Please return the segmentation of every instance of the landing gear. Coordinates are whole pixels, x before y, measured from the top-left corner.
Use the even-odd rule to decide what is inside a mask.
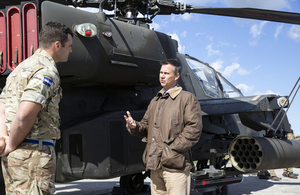
[[[216,195],[228,195],[229,194],[228,191],[228,187],[226,184],[225,186],[219,187],[216,189]]]
[[[226,195],[230,194],[228,192],[228,186],[226,185],[218,187],[217,187],[215,191],[205,192],[201,194],[205,195]]]
[[[143,175],[143,173],[139,173],[123,176],[120,179],[120,187],[125,188],[126,188],[128,192],[134,194],[134,193],[138,193],[142,191],[149,191],[149,186],[145,186],[144,183],[144,179],[149,176],[149,172],[145,172]]]

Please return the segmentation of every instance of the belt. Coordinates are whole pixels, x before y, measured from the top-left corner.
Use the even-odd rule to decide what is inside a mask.
[[[42,139],[38,140],[40,139],[26,139],[22,142],[37,144],[39,144],[39,142],[40,140],[42,141],[42,145],[50,145],[54,147],[55,145],[55,140],[53,139]]]

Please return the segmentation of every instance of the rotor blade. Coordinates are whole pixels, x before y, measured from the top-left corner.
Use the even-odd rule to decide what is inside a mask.
[[[247,8],[219,8],[199,7],[191,7],[186,10],[187,12],[192,13],[210,14],[215,15],[227,16],[244,18],[253,19],[264,20],[269,21],[280,22],[285,23],[296,24],[300,25],[300,14],[298,13],[287,12],[268,10],[263,9]]]

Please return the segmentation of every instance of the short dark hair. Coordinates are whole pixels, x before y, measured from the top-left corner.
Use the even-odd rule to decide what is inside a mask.
[[[170,64],[174,66],[174,74],[176,75],[178,73],[180,74],[181,73],[181,69],[180,62],[176,59],[166,59],[168,60],[161,61],[161,63],[159,64],[164,65]]]
[[[59,41],[62,45],[63,48],[68,40],[68,34],[70,34],[73,38],[73,34],[72,30],[63,24],[60,23],[56,21],[51,21],[44,25],[39,34],[39,43],[41,47],[46,48],[46,49],[50,47],[53,42]]]

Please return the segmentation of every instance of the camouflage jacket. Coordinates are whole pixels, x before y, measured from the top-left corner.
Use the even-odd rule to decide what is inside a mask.
[[[10,133],[10,126],[21,101],[29,101],[41,104],[42,108],[38,114],[33,127],[26,138],[36,139],[40,138],[51,139],[59,139],[60,135],[59,124],[60,124],[59,107],[59,103],[62,97],[62,90],[60,86],[60,79],[58,71],[53,58],[45,51],[39,48],[33,55],[21,63],[11,72],[6,81],[6,84],[0,96],[0,101],[5,104],[6,125],[9,135]]]

